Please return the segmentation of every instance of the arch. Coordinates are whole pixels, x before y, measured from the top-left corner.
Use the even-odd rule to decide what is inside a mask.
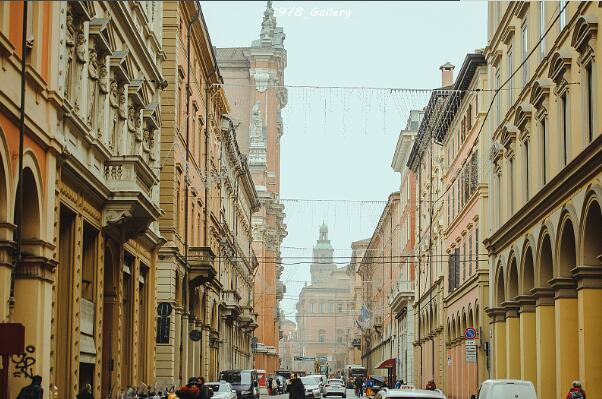
[[[588,194],[584,203],[583,214],[581,221],[582,225],[580,229],[581,259],[580,264],[587,266],[597,266],[600,264],[602,252],[602,212],[600,204],[600,200],[596,192],[593,191]]]
[[[577,262],[576,249],[576,237],[573,220],[569,213],[570,212],[564,212],[560,219],[559,228],[557,236],[558,237],[556,249],[557,251],[557,266],[555,272],[555,277],[571,277],[571,270],[575,267]]]
[[[472,306],[472,304],[469,304],[468,311],[468,326],[475,328],[477,326],[474,319],[474,314]]]
[[[596,37],[597,33],[597,21],[593,15],[581,15],[575,22],[571,39],[571,46],[577,50],[582,54],[589,43],[592,38]]]
[[[541,233],[538,243],[538,247],[536,259],[535,280],[536,288],[551,288],[550,281],[554,275],[554,260],[552,248],[552,238],[547,228],[544,228]]]
[[[504,277],[503,268],[500,261],[497,269],[495,282],[495,295],[496,301],[495,306],[500,307],[503,302],[505,302],[505,290]]]
[[[519,294],[518,273],[517,261],[516,257],[513,253],[510,257],[509,265],[507,269],[508,273],[506,281],[506,299],[509,301],[514,301]]]
[[[9,154],[5,139],[3,130],[0,127],[0,222],[9,220],[10,209],[9,192],[9,183],[10,159],[7,154]]]
[[[478,326],[479,324],[479,308],[478,299],[476,302],[475,300],[474,318],[475,326]]]
[[[568,48],[563,48],[553,53],[550,59],[549,64],[549,68],[548,77],[557,83],[562,79],[566,71],[570,68],[572,60],[572,53]]]
[[[535,288],[535,270],[534,266],[532,246],[528,240],[525,244],[523,251],[521,271],[519,284],[520,290],[520,295],[530,295],[532,289]]]
[[[467,319],[467,315],[466,310],[464,307],[462,310],[462,319],[460,331],[460,336],[464,337],[463,336],[468,324]]]
[[[23,220],[21,221],[22,229],[21,228],[23,241],[41,239],[42,228],[41,221],[41,206],[39,186],[36,181],[36,177],[33,170],[29,167],[24,167],[23,172],[23,180],[22,189],[24,194],[23,197]],[[16,197],[14,203],[16,207],[17,202]]]

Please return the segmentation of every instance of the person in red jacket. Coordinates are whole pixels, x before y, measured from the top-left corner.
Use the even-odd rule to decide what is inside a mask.
[[[582,385],[580,381],[572,381],[572,386],[567,395],[566,399],[586,399],[586,395],[584,389],[583,391]]]

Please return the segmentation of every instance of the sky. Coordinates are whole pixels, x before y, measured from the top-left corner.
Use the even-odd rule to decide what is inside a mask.
[[[283,112],[284,134],[281,140],[281,197],[285,207],[288,234],[282,245],[284,271],[282,278],[288,288],[281,305],[287,318],[293,320],[298,293],[310,278],[309,268],[311,249],[317,239],[320,223],[326,222],[339,268],[348,262],[351,242],[371,236],[389,194],[399,189],[400,177],[390,166],[400,130],[404,128],[409,110],[423,108],[430,92],[407,89],[433,89],[441,86],[440,66],[449,61],[459,69],[466,54],[486,45],[486,1],[436,2],[274,2],[273,6],[278,26],[283,27],[286,35],[287,65],[284,82],[288,86],[288,103]],[[202,7],[213,45],[217,47],[235,47],[248,46],[259,37],[265,2],[212,2],[202,2]]]

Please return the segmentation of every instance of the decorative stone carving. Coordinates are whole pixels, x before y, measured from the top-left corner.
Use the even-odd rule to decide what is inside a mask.
[[[70,98],[72,94],[73,57],[74,53],[75,39],[76,34],[73,17],[72,10],[70,6],[67,7],[66,26],[66,66],[65,89],[65,97]]]
[[[76,111],[79,111],[80,107],[81,85],[83,73],[83,68],[87,61],[86,57],[87,53],[87,46],[85,34],[82,29],[76,32],[75,49],[75,70],[73,76],[73,97],[74,107]]]
[[[89,81],[88,84],[89,107],[87,121],[92,127],[94,132],[96,125],[96,117],[98,113],[97,102],[97,84],[99,79],[99,75],[97,55],[95,48],[90,48],[89,51],[88,74]]]
[[[254,106],[251,113],[251,121],[249,135],[250,146],[249,153],[249,164],[254,165],[264,165],[266,162],[266,148],[263,119],[260,108],[261,103],[257,101]]]

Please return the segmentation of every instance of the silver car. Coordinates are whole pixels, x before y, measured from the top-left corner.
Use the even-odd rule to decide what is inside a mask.
[[[212,389],[213,393],[212,399],[236,399],[237,397],[236,391],[232,387],[230,383],[223,381],[218,382],[207,382],[205,385]]]
[[[310,399],[320,399],[321,397],[320,380],[313,376],[306,376],[300,378],[305,388],[305,398]]]
[[[339,379],[329,379],[324,386],[323,391],[324,396],[341,396],[342,398],[346,398],[346,388],[343,380]]]

